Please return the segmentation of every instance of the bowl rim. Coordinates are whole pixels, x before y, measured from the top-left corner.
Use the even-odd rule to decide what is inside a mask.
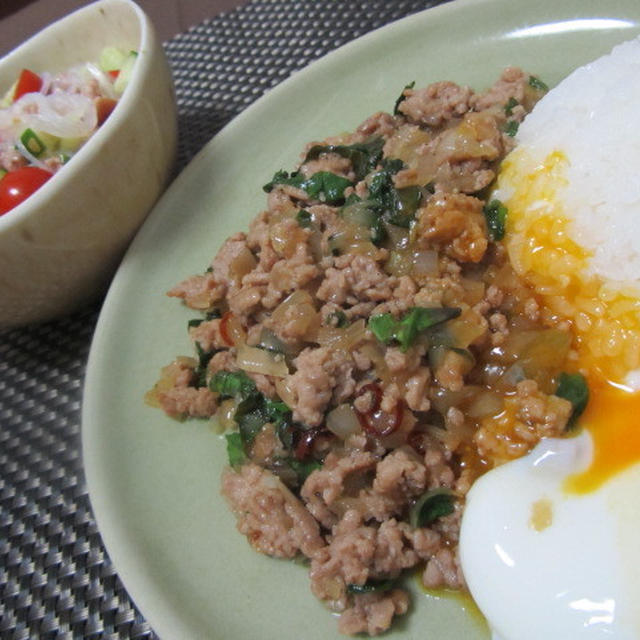
[[[130,10],[132,16],[138,20],[140,31],[137,50],[138,56],[129,81],[115,108],[108,118],[81,147],[73,157],[74,161],[62,166],[54,176],[21,203],[0,217],[0,234],[23,223],[33,211],[45,205],[57,189],[63,189],[77,173],[82,172],[83,163],[95,156],[104,142],[126,117],[135,104],[142,89],[140,79],[146,75],[151,67],[155,42],[153,26],[147,14],[132,0],[98,0],[68,14],[53,22],[36,33],[0,59],[0,70],[7,62],[15,62],[25,51],[34,48],[43,35],[62,30],[73,29],[73,24],[78,18],[94,14],[97,18],[105,7],[122,7]],[[78,60],[78,64],[89,61]]]

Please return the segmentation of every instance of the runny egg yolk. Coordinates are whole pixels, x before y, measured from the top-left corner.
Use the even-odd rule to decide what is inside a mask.
[[[594,446],[593,459],[588,469],[567,479],[565,487],[570,492],[583,493],[594,490],[615,474],[640,460],[640,392],[637,384],[629,383],[629,374],[640,369],[640,293],[623,284],[607,281],[589,269],[590,251],[581,246],[570,236],[571,212],[564,209],[562,192],[569,185],[565,174],[569,159],[561,152],[555,150],[538,163],[522,148],[512,153],[503,164],[499,177],[498,192],[508,209],[505,243],[515,270],[533,287],[541,304],[545,319],[552,324],[570,321],[577,356],[570,366],[586,376],[590,393],[588,407],[580,419],[580,426],[590,431]]]

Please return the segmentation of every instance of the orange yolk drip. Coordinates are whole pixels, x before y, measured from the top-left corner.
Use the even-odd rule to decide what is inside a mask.
[[[569,319],[574,334],[578,360],[569,368],[580,371],[586,376],[590,392],[588,405],[577,426],[589,430],[594,444],[593,459],[588,469],[567,479],[565,488],[570,492],[585,493],[596,489],[614,475],[640,460],[640,394],[625,386],[624,381],[628,373],[640,368],[640,303],[637,293],[605,281],[588,271],[590,252],[573,241],[568,234],[569,221],[562,204],[562,190],[567,186],[566,171],[568,160],[561,152],[551,152],[542,163],[533,163],[524,149],[515,152],[503,165],[498,187],[508,186],[512,193],[506,203],[508,208],[506,244],[514,268],[532,287],[541,303],[544,315],[550,323]]]
[[[568,478],[564,486],[567,491],[575,493],[585,493],[596,489],[617,473],[622,471],[640,460],[640,393],[605,380],[599,373],[588,375],[590,398],[586,409],[580,419],[580,425],[589,431],[594,445],[592,462],[586,470]]]

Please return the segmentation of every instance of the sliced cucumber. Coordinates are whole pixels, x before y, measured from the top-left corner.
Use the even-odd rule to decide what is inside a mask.
[[[127,56],[120,69],[120,72],[114,83],[114,88],[117,93],[123,93],[130,79],[138,56],[137,52],[131,51]]]
[[[128,56],[127,52],[115,47],[107,47],[101,51],[99,61],[99,65],[102,71],[106,72],[114,70],[120,70]]]

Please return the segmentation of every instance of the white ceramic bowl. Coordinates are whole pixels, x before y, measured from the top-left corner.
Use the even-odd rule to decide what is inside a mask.
[[[138,57],[128,86],[112,114],[66,166],[24,202],[0,218],[0,329],[47,320],[67,312],[103,292],[129,242],[165,186],[174,161],[177,140],[176,105],[170,69],[149,19],[139,7],[129,0],[100,0],[73,13],[48,27],[0,60],[0,92],[7,91],[23,67],[38,71],[58,72],[83,62],[97,61],[102,48],[109,46],[138,51]]]

